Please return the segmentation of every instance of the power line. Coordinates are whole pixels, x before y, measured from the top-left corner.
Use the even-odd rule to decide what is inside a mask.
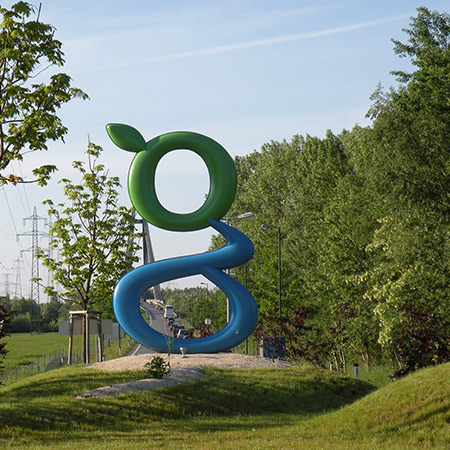
[[[14,233],[10,233],[6,231],[1,228],[0,227],[0,232],[2,232],[2,233],[10,236],[14,236]]]
[[[15,223],[13,214],[12,213],[8,198],[6,193],[6,189],[3,187],[2,189],[4,193],[5,198],[7,206],[11,219],[14,228],[17,236],[18,233],[17,228]]]
[[[12,275],[11,273],[5,272],[7,273],[0,274],[0,277],[4,279],[0,284],[5,287],[4,288],[5,295],[11,295],[11,286],[15,286],[15,283],[9,280]],[[6,269],[9,270],[11,269]]]
[[[48,253],[48,257],[52,259],[53,257],[53,248],[51,244],[53,240],[53,234],[51,233],[51,229],[53,224],[51,216],[50,217],[48,221],[49,236],[48,234],[49,239],[49,243],[47,251]],[[55,288],[55,284],[54,284],[52,276],[52,273],[49,269],[47,274],[48,278],[48,282],[47,284],[53,288]],[[50,301],[50,296],[48,293],[47,297],[47,301]],[[57,254],[57,259],[59,259],[59,254]]]
[[[19,198],[25,213],[31,216],[31,211],[28,199],[26,188],[26,184],[24,183],[20,183],[16,186],[19,197]],[[23,178],[22,166],[19,160],[18,162],[18,169],[20,173],[20,176],[23,180]],[[22,198],[22,196],[20,192],[20,188],[22,188],[24,195],[26,203],[26,206]],[[14,171],[14,165],[12,160],[11,164]]]
[[[1,190],[3,190],[7,207],[8,210],[10,215],[11,221],[13,226],[21,254],[25,251],[24,250],[21,242],[19,239],[19,235],[10,204],[5,187],[2,187]],[[26,255],[24,255],[24,259],[27,266],[30,272],[32,268],[30,263]],[[22,287],[20,287],[21,291]]]

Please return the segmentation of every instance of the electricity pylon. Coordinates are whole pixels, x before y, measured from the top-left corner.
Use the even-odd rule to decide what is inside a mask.
[[[45,225],[47,225],[47,219],[38,216],[37,214],[36,207],[34,207],[32,216],[22,219],[25,226],[27,221],[31,221],[32,226],[32,230],[17,235],[17,240],[19,236],[31,236],[32,240],[32,244],[30,248],[21,250],[21,255],[24,252],[31,251],[32,256],[31,285],[31,291],[30,296],[33,301],[34,299],[39,306],[40,302],[39,273],[39,262],[36,257],[36,253],[39,245],[39,237],[48,236],[45,232],[40,232],[38,228],[38,224],[39,220],[43,220]]]

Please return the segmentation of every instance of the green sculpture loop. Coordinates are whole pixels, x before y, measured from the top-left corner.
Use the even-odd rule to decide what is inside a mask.
[[[137,130],[127,125],[119,124],[108,124],[107,129],[109,136],[117,146],[123,149],[137,153],[131,164],[128,179],[128,188],[132,203],[144,219],[156,226],[165,229],[175,231],[190,231],[202,229],[210,226],[208,219],[220,220],[224,216],[231,206],[235,196],[237,184],[236,170],[232,159],[224,148],[218,143],[212,139],[203,135],[191,132],[174,132],[161,135],[147,142]],[[210,189],[204,204],[197,210],[191,213],[181,214],[169,211],[160,204],[155,189],[155,174],[157,166],[162,157],[172,150],[188,149],[199,155],[206,164],[210,179]]]

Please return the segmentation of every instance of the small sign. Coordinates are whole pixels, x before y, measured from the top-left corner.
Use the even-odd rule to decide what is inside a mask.
[[[67,319],[66,321],[61,321],[58,323],[59,333],[61,335],[70,335],[70,323]],[[113,323],[111,319],[105,319],[101,321],[102,325],[102,334],[112,334],[112,329]],[[73,323],[73,335],[82,335],[82,323],[81,318],[74,318]],[[98,334],[98,323],[96,319],[89,319],[89,334],[93,335]]]
[[[121,328],[117,322],[113,322],[112,325],[112,329],[111,333],[104,333],[103,335],[104,339],[124,339],[125,337],[125,333],[123,329]]]
[[[263,357],[274,359],[285,359],[285,352],[286,340],[285,336],[277,336],[273,337],[262,337],[262,345],[261,352]]]

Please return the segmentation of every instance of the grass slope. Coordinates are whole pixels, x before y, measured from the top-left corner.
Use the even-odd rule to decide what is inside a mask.
[[[122,438],[132,442],[139,436],[144,436],[148,439],[159,438],[169,449],[174,442],[187,442],[198,439],[204,429],[219,432],[236,432],[244,438],[254,427],[260,429],[273,427],[275,423],[295,423],[299,417],[306,417],[335,409],[352,402],[373,389],[370,385],[329,372],[310,368],[242,370],[207,369],[208,375],[206,379],[159,391],[125,395],[107,399],[74,399],[75,395],[95,387],[121,382],[142,376],[139,372],[122,374],[106,373],[82,369],[64,368],[23,380],[0,391],[0,445],[17,448],[20,443],[36,445],[40,443],[60,445],[69,440],[74,448],[82,448],[90,438],[89,446],[96,442],[115,440]]]
[[[333,414],[319,417],[298,429],[299,433],[309,437],[326,436],[328,440],[343,441],[369,441],[374,448],[383,448],[384,444],[391,448],[401,449],[414,448],[450,448],[450,363],[421,370],[371,394],[349,406]]]
[[[104,373],[75,368],[66,368],[33,377],[0,390],[0,448],[107,448],[140,449],[144,448],[185,449],[381,449],[450,448],[450,363],[422,371],[374,392],[372,385],[327,371],[303,367],[284,369],[225,370],[208,368],[206,379],[158,391],[124,395],[106,399],[74,399],[76,394],[96,387],[138,378],[139,372],[117,373]]]

